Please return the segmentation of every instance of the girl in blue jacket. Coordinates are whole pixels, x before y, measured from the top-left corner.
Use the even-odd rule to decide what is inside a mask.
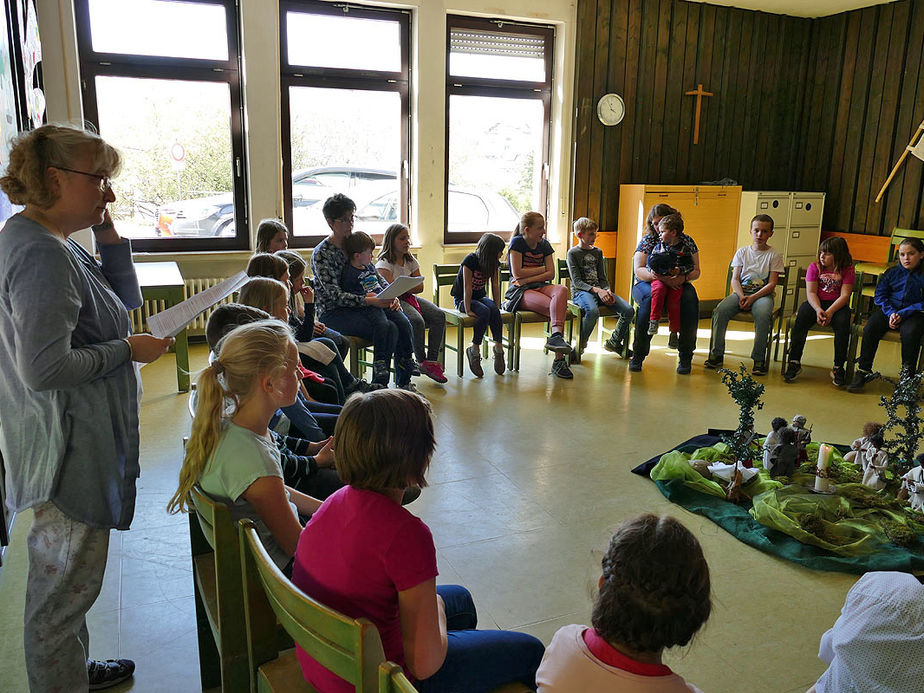
[[[847,389],[852,392],[858,392],[873,377],[871,373],[873,361],[880,341],[889,330],[898,330],[901,339],[902,377],[915,371],[922,337],[924,333],[924,278],[922,263],[924,256],[924,245],[919,239],[907,238],[899,245],[899,264],[884,273],[877,284],[874,299],[875,307],[864,328],[857,371]]]

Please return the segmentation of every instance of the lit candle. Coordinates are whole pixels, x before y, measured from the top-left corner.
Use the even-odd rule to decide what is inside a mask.
[[[817,472],[822,474],[826,472],[829,464],[832,447],[826,444],[821,444],[819,447],[817,463]],[[816,475],[815,484],[815,491],[825,493],[830,492],[831,488],[830,482],[826,477]]]

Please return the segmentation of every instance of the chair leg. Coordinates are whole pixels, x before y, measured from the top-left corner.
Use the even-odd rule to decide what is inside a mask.
[[[520,351],[521,347],[520,344],[522,324],[516,315],[514,321],[515,338],[514,349],[514,358],[515,366],[514,370],[519,371],[520,365]]]

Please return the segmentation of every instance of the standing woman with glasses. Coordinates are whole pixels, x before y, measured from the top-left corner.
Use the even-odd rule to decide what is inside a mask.
[[[33,521],[27,537],[29,564],[25,603],[24,647],[29,684],[32,691],[73,691],[106,688],[130,677],[135,665],[129,660],[90,661],[86,615],[100,592],[107,559],[110,529],[128,530],[135,506],[135,481],[139,474],[139,389],[135,362],[154,362],[174,340],[131,334],[128,311],[142,304],[129,243],[117,234],[106,206],[116,201],[108,179],[120,169],[120,155],[96,134],[69,126],[45,125],[14,140],[7,169],[0,186],[12,202],[26,207],[7,221],[0,235],[0,361],[6,365],[0,384],[1,449],[6,467],[7,501],[12,511],[33,510]],[[92,227],[100,262],[69,237],[76,231]]]

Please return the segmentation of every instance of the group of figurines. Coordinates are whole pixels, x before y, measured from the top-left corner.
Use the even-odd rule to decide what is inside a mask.
[[[806,447],[811,441],[811,427],[806,428],[806,417],[800,414],[793,417],[789,425],[783,417],[776,417],[771,422],[772,430],[763,443],[763,465],[771,477],[792,476],[799,465],[808,459]],[[862,436],[853,441],[850,451],[844,455],[844,460],[860,467],[862,474],[862,484],[873,490],[880,490],[886,487],[886,471],[889,466],[890,458],[888,452],[884,449],[883,424],[875,422],[867,422],[864,426]],[[901,484],[897,494],[898,500],[907,500],[913,510],[924,511],[924,452],[915,458],[915,464],[900,477]]]

